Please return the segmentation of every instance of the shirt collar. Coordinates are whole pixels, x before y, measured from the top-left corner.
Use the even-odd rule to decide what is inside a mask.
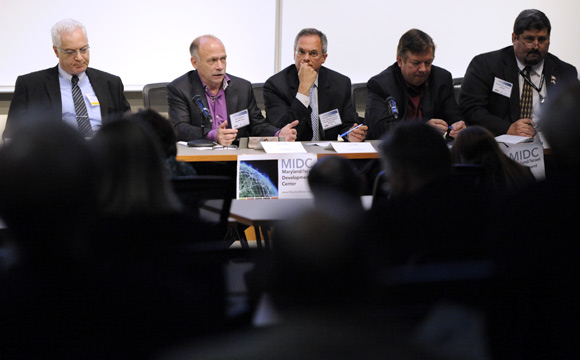
[[[539,76],[543,73],[544,61],[544,59],[542,59],[539,63],[531,67],[530,73],[531,72],[532,74],[532,72]],[[519,69],[522,71],[524,70],[525,66],[520,60],[516,57],[517,64]]]
[[[225,91],[229,85],[230,80],[231,81],[228,75],[226,73],[222,82],[222,89]],[[198,76],[201,82],[205,92],[209,94],[209,89],[208,87],[199,76],[199,72],[198,75]]]
[[[69,82],[73,81],[72,80],[72,76],[74,75],[68,73],[61,68],[60,64],[58,64],[58,69],[60,76],[61,76],[66,80]],[[79,83],[83,81],[84,77],[86,76],[86,72],[82,72],[81,74],[77,75],[79,79]]]

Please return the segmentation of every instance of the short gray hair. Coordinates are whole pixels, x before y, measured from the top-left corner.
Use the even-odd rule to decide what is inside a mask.
[[[299,39],[303,36],[310,35],[314,35],[319,36],[321,42],[322,52],[323,55],[327,53],[328,45],[328,41],[326,35],[320,31],[314,28],[305,28],[300,31],[297,35],[294,42],[294,51],[296,51],[297,43]]]
[[[51,33],[53,46],[57,47],[61,47],[61,34],[68,34],[73,32],[80,27],[88,40],[86,29],[84,25],[78,21],[73,19],[63,19],[55,24],[51,29]]]

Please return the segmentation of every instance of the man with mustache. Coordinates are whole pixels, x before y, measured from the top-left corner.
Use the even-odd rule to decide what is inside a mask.
[[[226,63],[227,57],[224,45],[217,37],[210,35],[204,35],[195,39],[190,46],[191,62],[195,69],[174,80],[167,86],[167,95],[169,107],[169,116],[178,133],[178,140],[184,141],[206,139],[224,146],[230,145],[241,137],[256,136],[276,136],[285,137],[287,141],[295,141],[297,132],[294,128],[298,122],[292,122],[281,129],[270,124],[264,118],[256,102],[251,83],[241,78],[226,73]],[[206,108],[211,112],[212,124],[204,124],[210,128],[205,130],[203,135],[201,126],[203,119],[196,105],[192,99],[195,95],[199,95]]]
[[[521,11],[515,21],[512,36],[513,45],[496,51],[478,55],[470,62],[461,87],[459,105],[467,122],[471,125],[480,125],[487,128],[496,136],[504,134],[533,137],[540,119],[540,109],[560,87],[571,82],[578,82],[578,74],[576,68],[548,52],[550,43],[551,23],[544,13],[535,9]]]
[[[453,138],[466,127],[455,99],[451,73],[444,69],[432,64],[435,57],[435,44],[429,35],[418,29],[411,29],[401,36],[397,49],[397,62],[390,66],[379,74],[371,78],[367,83],[368,94],[365,117],[365,122],[369,125],[370,138],[378,139],[401,121],[412,121],[416,120],[425,122],[436,129],[441,133]],[[398,108],[399,115],[396,120],[387,100],[389,96],[393,98]]]
[[[66,123],[78,129],[84,137],[90,137],[112,116],[130,110],[130,106],[124,95],[124,87],[120,77],[89,67],[90,49],[86,30],[83,24],[73,19],[64,19],[55,24],[51,31],[54,52],[60,63],[55,67],[20,76],[17,80],[6,123],[3,139],[11,138],[17,128],[50,121]],[[75,98],[83,100],[75,102]]]

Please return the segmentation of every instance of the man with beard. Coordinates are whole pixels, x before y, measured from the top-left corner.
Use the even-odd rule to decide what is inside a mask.
[[[562,61],[557,57],[549,53],[551,25],[546,15],[539,10],[529,9],[521,12],[515,20],[512,36],[512,46],[476,56],[469,65],[462,84],[459,104],[468,125],[480,125],[488,129],[495,135],[505,134],[531,137],[536,134],[536,127],[540,119],[540,108],[560,86],[572,82],[578,82],[578,73],[575,67]]]

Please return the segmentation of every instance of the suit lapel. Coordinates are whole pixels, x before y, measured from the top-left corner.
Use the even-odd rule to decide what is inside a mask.
[[[509,82],[513,85],[509,103],[510,119],[512,123],[518,120],[520,115],[520,107],[519,103],[520,101],[519,76],[518,68],[513,47],[510,47],[508,52],[507,50],[503,59],[503,64],[502,69],[506,69],[503,75],[505,80]]]
[[[52,118],[57,119],[62,119],[62,103],[59,78],[58,67],[58,66],[46,72],[46,78],[43,84],[53,111],[54,112]]]

